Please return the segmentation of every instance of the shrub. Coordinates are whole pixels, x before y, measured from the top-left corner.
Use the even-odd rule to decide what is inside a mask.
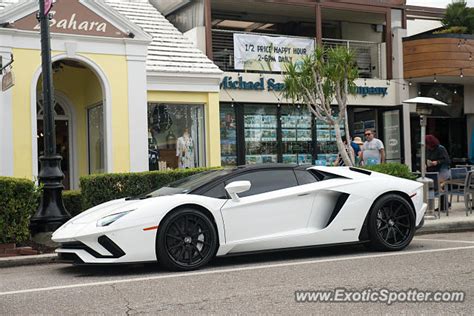
[[[156,171],[136,173],[120,173],[108,174],[92,175],[81,177],[80,182],[82,197],[82,205],[84,210],[110,200],[143,194],[160,188],[174,181],[203,171],[210,170],[209,168],[195,168],[193,169],[184,169],[164,171]]]
[[[416,176],[414,176],[407,165],[399,163],[384,163],[386,164],[382,164],[369,166],[362,167],[365,169],[394,176],[407,179],[414,180],[416,179]]]
[[[433,34],[464,34],[468,33],[468,29],[467,27],[459,26],[453,26],[448,28],[433,32]]]
[[[77,215],[83,211],[82,204],[81,191],[77,190],[78,191],[63,191],[62,197],[63,196],[64,205],[66,209],[72,217],[76,216]]]
[[[2,177],[0,177],[0,243],[20,243],[28,240],[30,235],[29,226],[30,217],[34,214],[38,206],[39,191],[31,180]]]

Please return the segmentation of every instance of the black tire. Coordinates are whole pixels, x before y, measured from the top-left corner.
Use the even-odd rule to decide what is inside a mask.
[[[218,238],[217,233],[212,221],[204,214],[200,211],[188,208],[177,210],[163,220],[157,233],[156,242],[156,252],[158,263],[167,269],[175,271],[185,271],[198,269],[207,264],[214,256],[216,252],[218,243]]]
[[[403,250],[412,240],[415,232],[415,213],[410,203],[400,195],[394,194],[388,194],[378,199],[371,209],[369,215],[368,226],[370,239],[369,248],[376,250],[393,251]]]

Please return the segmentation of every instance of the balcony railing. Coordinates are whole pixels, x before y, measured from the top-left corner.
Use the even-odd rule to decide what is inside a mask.
[[[330,47],[340,46],[344,46],[354,51],[355,52],[357,64],[359,69],[359,76],[362,78],[382,78],[382,52],[381,43],[348,40],[330,39],[323,39],[323,45]],[[214,62],[221,70],[230,72],[237,71],[243,71],[234,69],[234,52],[233,33],[246,33],[227,30],[218,30],[214,29],[212,33],[213,54]],[[265,34],[252,32],[246,34],[270,36],[275,36],[296,37],[292,36],[271,34]],[[255,71],[247,71],[250,72],[257,72]]]
[[[382,79],[382,53],[381,44],[379,43],[362,41],[333,39],[323,38],[322,42],[324,46],[328,47],[332,47],[343,46],[353,51],[355,55],[356,60],[359,71],[359,78],[367,78]]]

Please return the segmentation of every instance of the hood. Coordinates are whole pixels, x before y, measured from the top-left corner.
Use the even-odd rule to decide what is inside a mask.
[[[139,207],[145,200],[132,200],[118,199],[120,200],[115,200],[104,203],[90,209],[78,215],[70,220],[69,223],[76,224],[80,224],[89,223],[100,219],[106,216],[127,211],[133,210]]]

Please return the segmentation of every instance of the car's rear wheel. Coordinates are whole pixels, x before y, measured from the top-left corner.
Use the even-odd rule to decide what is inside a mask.
[[[394,251],[403,249],[410,243],[413,238],[415,231],[415,212],[409,202],[401,196],[396,194],[388,194],[380,198],[373,206],[370,212],[369,221],[370,248],[378,250],[389,250]]]
[[[166,268],[172,270],[178,271],[198,269],[208,263],[214,256],[217,248],[218,240],[216,230],[212,222],[206,215],[199,211],[194,209],[181,209],[174,212],[161,223],[157,235],[157,254],[158,262]]]

